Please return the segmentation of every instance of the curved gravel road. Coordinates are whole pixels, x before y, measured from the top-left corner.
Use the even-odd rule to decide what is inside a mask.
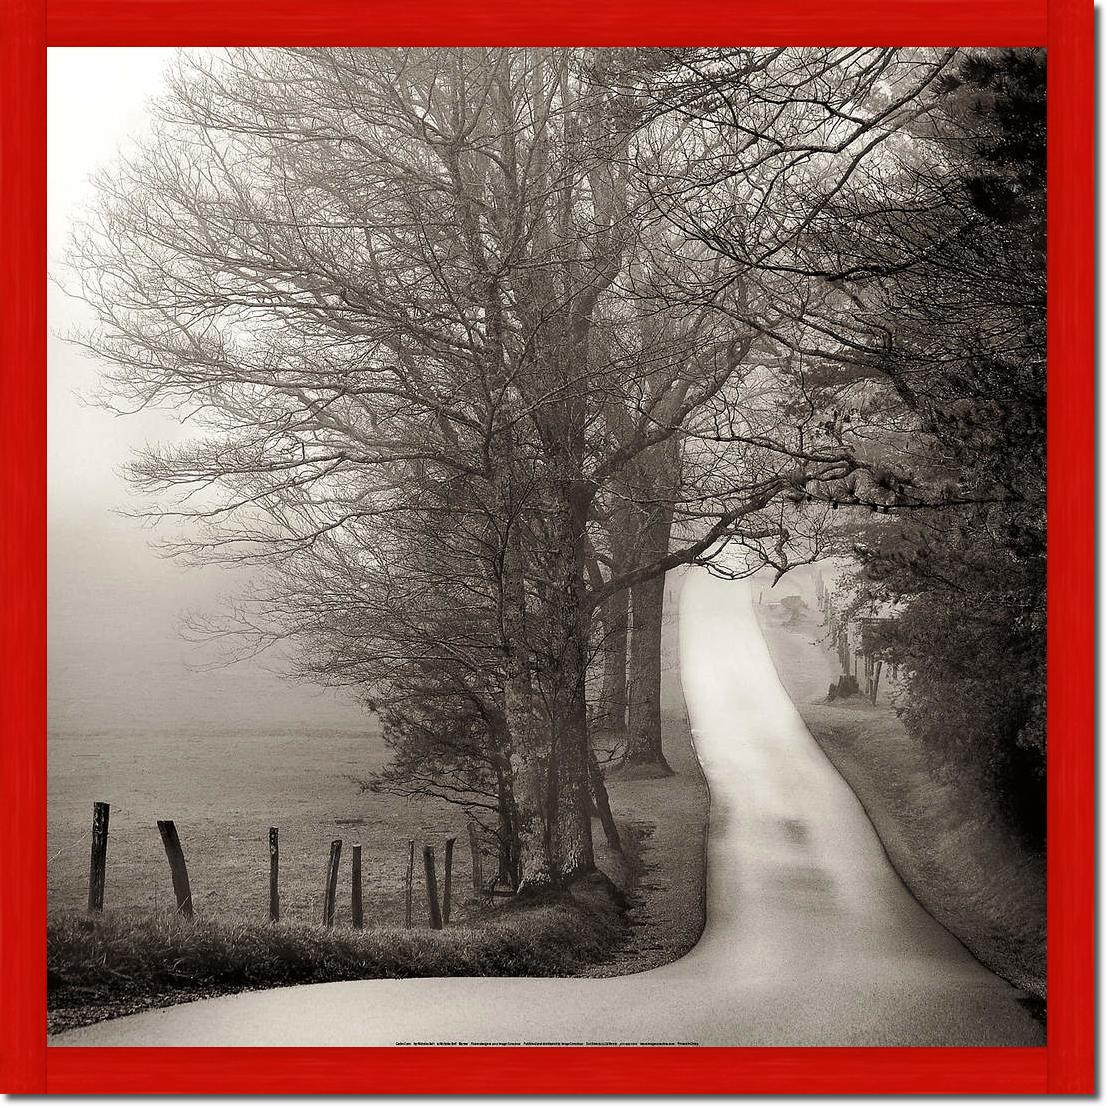
[[[859,802],[808,733],[779,681],[753,613],[748,584],[720,581],[697,569],[686,579],[680,602],[681,674],[696,744],[711,790],[707,925],[699,944],[678,962],[632,976],[597,979],[492,978],[379,980],[301,986],[200,1001],[113,1020],[55,1036],[54,1045],[179,1046],[358,1046],[441,1043],[696,1043],[704,1045],[1043,1045],[1043,1030],[1022,1005],[1023,994],[985,968],[917,903],[894,872]]]

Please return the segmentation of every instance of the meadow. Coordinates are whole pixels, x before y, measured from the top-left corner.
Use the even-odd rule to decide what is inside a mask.
[[[48,895],[51,914],[83,909],[86,901],[93,801],[111,803],[105,910],[157,916],[174,907],[169,869],[156,824],[158,819],[175,819],[187,860],[197,918],[232,921],[265,920],[268,912],[269,826],[280,829],[282,918],[292,923],[319,921],[329,841],[343,839],[337,925],[349,924],[350,846],[362,844],[366,925],[403,924],[408,840],[435,845],[440,869],[445,837],[457,836],[453,885],[462,891],[472,888],[466,821],[460,810],[362,790],[360,783],[385,761],[387,750],[378,732],[370,725],[363,731],[323,730],[171,733],[167,732],[52,733],[49,738]],[[425,912],[424,900],[416,895],[416,911]]]

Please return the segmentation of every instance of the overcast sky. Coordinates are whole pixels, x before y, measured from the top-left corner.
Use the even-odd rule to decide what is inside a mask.
[[[221,568],[187,569],[156,556],[149,546],[153,535],[117,512],[133,504],[117,470],[134,446],[175,435],[175,424],[158,412],[120,418],[81,400],[95,389],[98,366],[59,336],[88,320],[83,306],[52,285],[48,293],[50,336],[48,344],[49,707],[51,730],[94,733],[108,730],[286,728],[291,726],[358,727],[363,717],[350,701],[281,680],[271,670],[275,661],[237,665],[228,670],[198,671],[204,657],[178,635],[178,619],[185,610],[210,607],[240,582]],[[62,261],[71,223],[93,199],[89,177],[145,133],[149,100],[162,88],[162,73],[176,51],[157,48],[56,48],[48,51],[48,245],[51,273],[64,280]]]

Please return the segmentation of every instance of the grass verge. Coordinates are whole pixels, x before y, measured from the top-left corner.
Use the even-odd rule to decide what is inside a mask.
[[[47,956],[49,1030],[55,1032],[150,1008],[224,994],[289,985],[359,979],[458,976],[561,976],[578,974],[580,967],[607,959],[626,938],[623,896],[603,875],[596,874],[575,884],[570,892],[540,904],[509,906],[484,914],[474,913],[462,924],[439,931],[383,927],[363,930],[330,930],[315,926],[197,920],[189,923],[173,915],[135,920],[109,913],[98,919],[68,915],[53,919],[48,928]]]
[[[670,574],[662,636],[661,706],[663,747],[672,775],[614,771],[606,783],[625,847],[621,857],[610,852],[597,830],[597,861],[627,895],[629,936],[608,959],[577,972],[593,977],[629,974],[649,970],[679,959],[694,947],[703,932],[706,918],[707,844],[710,799],[708,787],[693,742],[679,672],[678,603],[683,574]]]
[[[646,971],[681,958],[699,941],[705,922],[706,846],[708,827],[709,792],[696,756],[681,695],[678,708],[674,703],[663,714],[664,751],[674,774],[656,778],[633,778],[617,773],[606,782],[625,846],[620,859],[603,846],[598,849],[598,863],[626,893],[630,908],[626,917],[631,933],[606,962],[585,969],[588,976],[612,976]]]
[[[1003,822],[993,803],[968,780],[951,776],[931,754],[912,739],[890,703],[872,704],[862,697],[826,703],[826,689],[839,673],[835,661],[819,643],[824,631],[813,614],[790,625],[784,625],[784,613],[767,604],[759,609],[762,626],[780,677],[812,735],[860,799],[898,873],[922,905],[988,967],[1043,1003],[1046,997],[1045,857],[1029,852]]]

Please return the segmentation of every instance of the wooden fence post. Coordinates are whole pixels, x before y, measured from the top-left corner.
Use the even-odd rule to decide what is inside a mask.
[[[474,823],[470,821],[468,825],[468,833],[470,844],[473,894],[478,900],[482,891],[483,880],[482,875],[482,857],[476,828]]]
[[[413,888],[413,876],[415,852],[415,843],[412,839],[409,843],[409,858],[406,876],[405,889],[405,924],[408,929],[412,927]]]
[[[331,842],[327,868],[323,910],[323,925],[328,928],[332,927],[334,923],[337,884],[342,843],[340,838]]]
[[[426,845],[423,850],[426,888],[429,912],[430,925],[432,929],[438,930],[442,929],[442,919],[436,879],[434,851],[432,846]]]
[[[351,906],[352,926],[357,929],[363,928],[362,863],[362,844],[354,844],[352,848],[352,899]]]
[[[88,906],[90,912],[103,912],[106,877],[106,858],[110,809],[110,803],[96,801],[94,805],[91,849]]]
[[[279,832],[277,827],[269,827],[269,854],[270,858],[269,875],[269,920],[274,923],[278,922],[280,914],[279,899]]]
[[[193,918],[193,905],[186,863],[176,827],[172,820],[159,820],[157,823],[169,863],[178,912],[186,918]]]
[[[451,837],[446,839],[445,846],[444,866],[445,870],[442,915],[444,924],[448,926],[451,910],[452,872],[453,854],[456,839]]]

